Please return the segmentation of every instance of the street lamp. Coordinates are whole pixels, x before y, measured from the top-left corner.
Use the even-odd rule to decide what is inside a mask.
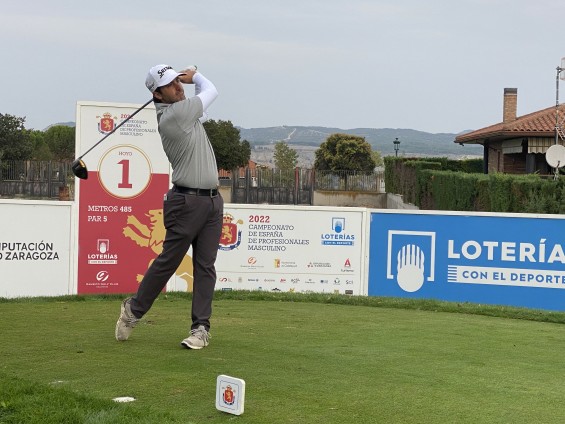
[[[565,70],[565,56],[561,60],[561,65],[556,68],[557,73],[556,76],[556,106],[555,129],[555,144],[557,145],[559,141],[559,137],[565,138],[563,132],[562,128],[559,121],[559,80],[565,80],[565,73],[561,73]]]
[[[395,155],[397,158],[398,154],[400,142],[398,139],[398,137],[396,137],[394,141],[393,140]]]
[[[561,73],[565,70],[565,56],[561,61],[561,65],[556,68],[557,73],[556,76],[556,97],[555,120],[555,142],[553,146],[548,147],[545,153],[546,161],[554,170],[554,180],[558,180],[561,168],[565,165],[565,148],[559,141],[560,137],[562,142],[565,138],[565,135],[563,131],[562,123],[559,118],[559,80],[565,80],[565,73]]]

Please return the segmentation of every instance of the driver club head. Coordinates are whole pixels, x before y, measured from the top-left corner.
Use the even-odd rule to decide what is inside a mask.
[[[82,160],[81,158],[77,158],[72,164],[72,171],[75,176],[81,179],[88,179],[88,171],[86,165]]]

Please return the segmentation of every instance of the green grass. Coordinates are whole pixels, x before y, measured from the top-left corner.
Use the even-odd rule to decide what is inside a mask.
[[[190,294],[163,294],[126,343],[115,342],[113,332],[119,309],[119,296],[91,296],[0,300],[0,423],[325,423],[563,423],[565,415],[562,405],[565,389],[562,381],[565,314],[514,308],[420,300],[256,292],[218,292],[214,304],[211,345],[200,351],[183,350],[179,344],[189,329]],[[246,380],[245,414],[238,417],[215,410],[216,377],[221,373]],[[112,397],[133,396],[137,401],[127,404],[113,403]]]

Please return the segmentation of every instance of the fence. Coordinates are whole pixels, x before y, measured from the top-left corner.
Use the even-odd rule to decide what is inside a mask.
[[[301,168],[286,170],[263,168],[246,168],[239,172],[239,178],[232,180],[232,202],[248,204],[292,204],[296,205],[313,204],[313,194],[314,190],[327,191],[348,191],[384,193],[384,172],[380,171],[373,172],[343,171],[319,171]]]
[[[369,173],[354,171],[317,171],[313,169],[299,168],[284,170],[259,167],[255,168],[247,167],[232,173],[220,172],[220,185],[231,186],[233,203],[254,204],[282,204],[309,205],[313,204],[313,194],[314,190],[325,191],[348,191],[384,193],[384,172],[378,171]],[[75,179],[71,169],[71,162],[65,161],[0,161],[0,196],[11,198],[17,197],[68,200],[74,199],[74,187]]]
[[[286,170],[279,169],[259,168],[245,168],[243,172],[239,172],[239,177],[232,180],[232,203],[257,204],[312,204],[313,196],[313,183],[314,171],[310,169],[303,169],[299,168]]]
[[[67,161],[0,161],[0,196],[10,198],[20,197],[28,198],[72,200],[74,196],[74,183],[75,179],[71,167],[71,162]]]
[[[338,191],[380,192],[385,193],[384,180],[384,172],[380,171],[370,172],[371,173],[356,171],[316,171],[315,180],[315,190]]]

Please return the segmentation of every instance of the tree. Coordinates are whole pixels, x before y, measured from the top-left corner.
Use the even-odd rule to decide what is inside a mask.
[[[240,130],[234,127],[231,121],[216,120],[208,120],[203,124],[214,150],[216,158],[218,169],[231,170],[248,165],[248,162],[251,155],[251,148],[249,142],[245,140],[240,140]]]
[[[30,136],[32,143],[33,149],[31,159],[36,160],[42,161],[46,161],[53,160],[53,155],[48,145],[45,141],[44,137],[45,133],[39,130],[30,130]]]
[[[284,141],[280,141],[275,144],[274,159],[275,167],[282,170],[294,169],[297,164],[299,155],[295,150],[288,146],[288,144]]]
[[[0,114],[0,160],[27,160],[31,158],[33,147],[30,131],[25,129],[24,125],[25,121],[25,117],[22,118],[7,114]]]
[[[48,146],[55,160],[73,160],[75,156],[75,135],[76,131],[75,127],[71,127],[63,125],[55,125],[48,128],[44,133],[44,141]]]
[[[380,152],[375,150],[373,150],[372,153],[372,157],[375,163],[376,168],[377,167],[381,167],[384,166],[384,161]]]
[[[314,167],[318,170],[345,171],[357,171],[372,172],[376,165],[375,161],[372,154],[372,149],[370,145],[363,137],[346,134],[336,133],[329,136],[324,143],[322,143],[315,153],[315,162]]]

